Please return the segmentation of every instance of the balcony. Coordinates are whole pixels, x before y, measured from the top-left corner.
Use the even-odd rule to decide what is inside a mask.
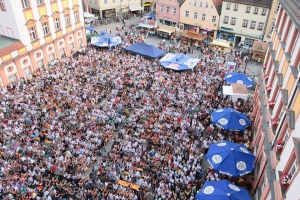
[[[290,68],[293,75],[296,80],[298,77],[299,70],[295,67],[291,65],[290,64]]]

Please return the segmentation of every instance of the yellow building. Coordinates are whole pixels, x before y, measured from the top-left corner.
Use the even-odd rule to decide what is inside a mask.
[[[218,0],[187,0],[181,5],[180,10],[180,17],[179,28],[181,31],[186,30],[201,33],[201,31],[205,31],[214,32],[216,33],[218,26],[220,15],[220,10],[222,3],[222,1]],[[216,34],[214,34],[215,38]]]
[[[22,77],[29,78],[40,68],[48,68],[48,63],[56,59],[60,59],[64,56],[71,56],[72,52],[79,50],[81,47],[86,45],[86,40],[82,6],[81,0],[39,0],[35,1],[23,0],[18,1],[4,0],[0,0],[0,17],[0,87],[16,81]]]
[[[248,48],[252,46],[254,40],[263,40],[265,34],[268,27],[267,22],[268,24],[269,15],[274,14],[271,11],[272,0],[259,1],[255,0],[247,0],[243,1],[237,0],[223,0],[221,15],[219,23],[219,31],[217,35],[217,38],[233,42],[235,46],[242,45]]]
[[[268,42],[271,40],[271,36],[275,26],[275,21],[277,17],[277,16],[280,6],[279,0],[273,0],[271,9],[267,22],[267,24],[263,39],[263,41]]]

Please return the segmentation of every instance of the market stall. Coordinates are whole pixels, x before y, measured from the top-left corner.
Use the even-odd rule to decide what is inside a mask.
[[[209,45],[213,46],[216,51],[226,52],[230,50],[231,48],[232,50],[232,45],[229,41],[218,39],[216,40],[212,40],[214,41],[209,44]]]
[[[266,42],[258,41],[254,41],[252,47],[252,54],[251,59],[252,59],[256,61],[260,62],[263,58],[264,57],[268,47],[268,44]]]
[[[137,28],[147,29],[147,30],[150,36],[151,35],[156,35],[157,29],[157,23],[156,21],[143,18],[141,18],[140,22],[137,26]]]
[[[158,30],[157,28],[157,33],[159,37],[166,39],[170,39],[172,34],[174,34],[175,30],[175,27],[172,27],[163,25],[159,25]]]
[[[181,41],[185,44],[193,43],[197,42],[202,41],[207,38],[207,35],[204,35],[196,32],[185,30],[184,30],[181,35]]]
[[[232,98],[233,102],[239,101],[237,100],[239,99],[244,99],[246,101],[248,97],[248,93],[246,85],[242,84],[232,84],[229,86],[223,86],[223,95],[230,95]]]

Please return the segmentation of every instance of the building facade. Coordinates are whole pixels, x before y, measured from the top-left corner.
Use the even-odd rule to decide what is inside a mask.
[[[266,30],[271,7],[272,3],[272,0],[259,1],[255,0],[247,0],[243,1],[237,0],[224,0],[223,2],[220,20],[218,29],[219,29],[217,38],[227,40],[229,40],[235,44],[234,47],[242,44],[246,47],[251,47],[254,40],[258,40],[262,41],[264,37]]]
[[[220,15],[220,13],[221,1],[213,0],[187,0],[189,1],[184,1],[184,2],[180,8],[180,21],[179,26],[180,30],[186,30],[201,33],[202,30],[207,31],[217,31]]]
[[[159,24],[175,27],[177,27],[179,24],[180,12],[180,7],[183,2],[182,0],[158,0],[156,3],[156,10],[158,11],[156,15],[156,17],[158,21]]]
[[[279,0],[273,0],[272,5],[270,11],[269,17],[268,18],[266,27],[263,39],[264,42],[269,42],[271,40],[271,36],[275,26],[275,21],[277,17],[277,16],[280,6]]]
[[[47,67],[47,63],[55,59],[60,59],[63,55],[70,56],[72,51],[78,50],[81,46],[86,44],[84,21],[82,12],[82,4],[80,0],[54,0],[50,1],[42,0],[31,1],[27,0],[18,0],[14,1],[6,0],[1,0],[0,19],[8,19],[0,21],[0,40],[2,45],[0,47],[0,85],[2,86],[17,80],[22,77],[29,78],[39,67]]]
[[[299,199],[300,195],[299,185],[300,181],[299,167],[300,159],[300,61],[300,16],[299,12],[300,8],[300,2],[292,0],[279,0],[280,4],[271,39],[257,87],[256,88],[252,102],[254,106],[253,115],[255,117],[252,147],[256,156],[255,176],[252,193],[256,200],[271,200],[294,199]]]
[[[126,15],[130,12],[138,12],[142,11],[141,3],[143,3],[139,0],[84,0],[87,2],[89,9],[90,7],[89,12],[98,16],[101,18],[111,18],[122,17]]]

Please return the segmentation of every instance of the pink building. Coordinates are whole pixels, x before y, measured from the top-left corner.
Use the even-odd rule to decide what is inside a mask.
[[[180,16],[180,7],[184,1],[185,0],[157,0],[156,5],[156,17],[158,21],[159,25],[160,24],[166,25],[174,27],[177,25],[178,25]]]

